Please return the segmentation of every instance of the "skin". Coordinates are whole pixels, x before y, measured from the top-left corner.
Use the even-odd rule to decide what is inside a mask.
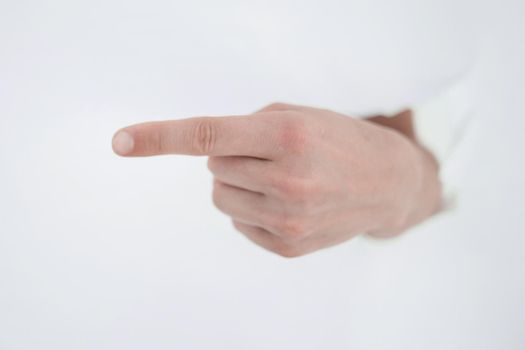
[[[392,237],[415,225],[439,210],[441,201],[441,187],[438,176],[438,166],[433,156],[418,143],[412,128],[410,111],[406,111],[392,119],[378,116],[366,120],[353,118],[328,110],[290,104],[274,103],[248,116],[203,117],[138,124],[121,129],[113,137],[113,149],[119,155],[129,157],[175,154],[208,156],[208,167],[214,176],[213,202],[220,211],[231,217],[234,227],[257,245],[285,257],[297,257],[344,242],[361,233],[365,233],[375,237]]]

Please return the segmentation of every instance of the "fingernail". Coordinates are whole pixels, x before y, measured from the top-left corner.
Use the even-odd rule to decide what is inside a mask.
[[[120,155],[126,155],[130,153],[133,149],[134,147],[134,141],[132,137],[128,132],[124,131],[118,131],[113,138],[112,144],[114,152]]]

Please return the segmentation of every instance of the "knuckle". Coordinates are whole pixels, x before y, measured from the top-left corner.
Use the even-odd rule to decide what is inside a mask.
[[[286,120],[282,121],[278,133],[278,144],[286,151],[290,153],[299,155],[304,154],[309,151],[310,139],[310,132],[307,123],[307,121],[299,116],[295,116]]]
[[[242,233],[246,233],[247,231],[245,226],[243,225],[238,221],[234,219],[232,219],[232,223],[235,229],[240,232]]]
[[[281,102],[274,102],[270,104],[261,109],[259,112],[263,112],[282,111],[292,109],[292,106],[288,104]]]
[[[222,185],[221,187],[220,183],[216,182],[213,187],[212,196],[212,201],[215,206],[220,209],[222,208]]]
[[[216,125],[212,117],[201,117],[197,122],[194,128],[193,143],[193,149],[199,154],[208,154],[214,150],[216,141],[217,135]]]
[[[306,204],[310,200],[312,195],[314,192],[314,186],[310,180],[293,177],[283,177],[275,181],[275,187],[277,191],[281,197],[292,201],[297,204]]]
[[[219,168],[219,163],[220,163],[217,157],[208,157],[207,166],[208,170],[213,173],[214,173],[218,172]]]
[[[274,225],[277,231],[284,237],[293,239],[297,239],[305,237],[308,233],[308,228],[305,220],[301,218],[292,217],[283,215],[283,216],[277,218]]]
[[[300,248],[290,244],[282,243],[278,245],[277,245],[274,250],[275,253],[282,257],[289,258],[293,258],[298,257],[304,255],[304,253]]]

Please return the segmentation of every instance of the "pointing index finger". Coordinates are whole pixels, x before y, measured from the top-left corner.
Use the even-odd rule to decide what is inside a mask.
[[[274,134],[275,126],[274,122],[261,116],[229,116],[225,117],[197,117],[178,120],[151,122],[133,125],[119,130],[113,138],[113,148],[116,153],[122,156],[151,156],[169,154],[228,156],[236,155],[241,156],[248,156],[266,159],[274,159],[277,155],[278,149]]]

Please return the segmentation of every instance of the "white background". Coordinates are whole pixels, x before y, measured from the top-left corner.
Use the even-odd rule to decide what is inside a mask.
[[[525,204],[525,168],[523,161],[525,122],[525,49],[523,45],[525,7],[523,1],[504,1],[475,4],[483,30],[480,57],[474,70],[476,119],[455,157],[460,196],[457,211],[436,217],[397,239],[381,242],[359,237],[340,246],[297,259],[283,259],[254,246],[232,228],[228,219],[213,208],[210,198],[211,180],[203,158],[163,157],[152,159],[122,159],[111,154],[110,136],[119,127],[159,115],[151,100],[136,100],[128,110],[124,95],[137,96],[134,86],[123,83],[115,93],[115,101],[100,99],[94,102],[93,96],[111,96],[111,91],[100,91],[101,86],[68,85],[71,81],[89,80],[90,69],[81,72],[23,45],[26,38],[5,5],[0,17],[12,27],[2,27],[0,55],[0,350],[39,349],[499,349],[525,349],[525,254]],[[140,77],[154,84],[156,77]],[[52,17],[46,25],[55,26]]]

